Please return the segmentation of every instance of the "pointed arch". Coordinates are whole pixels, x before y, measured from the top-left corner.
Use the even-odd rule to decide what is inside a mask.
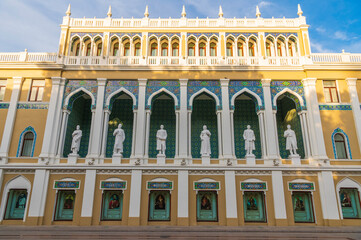
[[[234,105],[236,98],[244,93],[247,93],[254,97],[257,101],[258,106],[262,106],[263,105],[262,102],[261,98],[256,94],[247,88],[243,88],[243,89],[234,94],[232,98],[231,99],[231,106],[235,106]]]
[[[350,145],[349,139],[347,134],[340,128],[336,128],[333,132],[331,136],[333,148],[334,155],[335,159],[339,159],[337,157],[337,153],[335,141],[335,136],[336,134],[340,134],[344,137],[345,141],[346,153],[348,158],[351,159],[352,159],[352,155]]]
[[[195,41],[197,41],[197,37],[193,34],[189,34],[191,35],[187,36],[187,42],[192,39]]]
[[[303,98],[297,93],[288,88],[286,88],[276,94],[273,99],[273,106],[277,106],[277,99],[282,95],[285,93],[288,93],[295,96],[299,101],[299,102],[302,107],[306,106],[304,104]],[[295,103],[296,105],[298,104],[296,103]]]
[[[91,96],[92,101],[92,105],[95,105],[95,98],[93,94],[88,90],[83,87],[81,87],[77,89],[69,94],[66,98],[64,102],[64,106],[68,106],[69,104],[70,99],[74,96],[76,95],[74,94],[80,93],[82,90],[85,94],[89,95],[90,98]]]
[[[76,35],[75,33],[72,37],[71,35],[70,42],[71,43],[75,40],[73,39],[79,38],[77,39],[82,40],[82,36],[81,38],[80,35],[76,33]]]
[[[153,97],[154,97],[160,93],[164,92],[165,93],[169,95],[173,98],[175,106],[178,106],[178,100],[176,96],[171,92],[165,88],[162,88],[157,91],[151,94],[148,99],[147,104],[149,106],[151,106],[152,101]]]
[[[192,106],[193,104],[193,102],[194,98],[203,93],[206,93],[212,96],[216,102],[216,106],[219,106],[220,105],[220,101],[218,97],[212,92],[205,88],[202,88],[202,89],[198,91],[191,96],[189,100],[189,106]]]
[[[172,181],[166,178],[158,177],[152,179],[148,182],[172,182]]]
[[[24,130],[20,135],[16,157],[19,157],[21,153],[23,146],[24,138],[25,134],[30,132],[33,133],[34,136],[32,145],[31,149],[31,153],[29,157],[33,157],[34,153],[35,145],[37,136],[36,132],[32,126],[28,126],[28,127],[24,129]]]
[[[133,35],[132,39],[131,37],[132,41],[136,40],[136,38],[139,38],[141,41],[142,37],[138,34],[134,34],[136,35]]]
[[[23,221],[25,221],[29,203],[31,188],[31,183],[27,178],[22,175],[19,175],[11,179],[5,184],[2,194],[2,198],[0,212],[0,221],[2,221],[4,217],[5,213],[5,209],[8,197],[9,191],[12,189],[26,189],[28,195],[26,201],[26,205],[24,213]]]
[[[336,189],[337,193],[339,192],[340,188],[357,188],[360,193],[361,191],[361,184],[357,181],[349,177],[346,177],[344,178],[336,184]]]
[[[137,102],[136,98],[130,91],[123,87],[120,88],[111,94],[110,94],[106,100],[106,104],[104,105],[109,106],[113,97],[122,92],[128,95],[132,98],[133,102],[133,106],[135,106]]]

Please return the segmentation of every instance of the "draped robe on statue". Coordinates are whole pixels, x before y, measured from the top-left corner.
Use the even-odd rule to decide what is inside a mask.
[[[113,132],[113,136],[115,136],[114,153],[123,153],[123,143],[125,139],[125,134],[123,129],[118,128]]]
[[[161,129],[159,130],[158,130],[156,135],[157,141],[157,150],[163,152],[161,153],[165,153],[166,147],[166,142],[167,134],[166,130],[162,129]]]
[[[205,129],[207,130],[202,130],[200,137],[201,139],[201,150],[200,152],[201,156],[209,156],[211,155],[210,138],[211,134],[209,130]]]

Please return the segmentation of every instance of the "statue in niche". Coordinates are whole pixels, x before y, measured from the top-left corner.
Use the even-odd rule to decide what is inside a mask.
[[[165,155],[166,146],[167,132],[164,128],[164,125],[161,125],[159,130],[158,130],[156,135],[157,141],[157,150],[159,151],[159,155]]]
[[[72,134],[72,141],[71,148],[72,154],[76,155],[76,153],[77,155],[80,148],[81,139],[82,135],[82,130],[80,130],[80,126],[78,125],[77,124],[76,129]]]
[[[117,129],[114,130],[113,135],[114,137],[115,135],[115,140],[113,154],[122,155],[123,153],[123,143],[125,139],[125,134],[123,129],[122,128],[122,124],[119,124]]]
[[[205,126],[204,124],[203,129],[200,135],[201,141],[201,149],[200,153],[202,157],[205,156],[205,157],[209,157],[211,155],[210,138],[211,134],[209,130],[208,131],[206,124]]]
[[[244,141],[245,139],[245,144],[246,156],[254,156],[252,152],[254,149],[255,151],[255,135],[253,130],[252,130],[250,125],[247,125],[247,129],[244,131],[243,135]]]
[[[297,141],[295,132],[292,130],[290,125],[287,125],[287,129],[284,133],[284,137],[286,138],[286,150],[289,150],[291,156],[298,156],[297,152],[295,151],[298,149],[297,146]]]

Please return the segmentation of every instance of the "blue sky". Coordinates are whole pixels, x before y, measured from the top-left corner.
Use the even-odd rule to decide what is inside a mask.
[[[297,4],[300,3],[308,24],[310,33],[312,52],[340,52],[344,48],[346,52],[361,53],[361,0],[258,0],[0,0],[0,52],[7,52],[22,51],[26,48],[32,52],[56,52],[58,47],[61,21],[70,2],[72,7],[72,17],[105,18],[109,5],[112,5],[113,18],[127,18],[132,17],[139,18],[143,17],[145,6],[149,5],[150,18],[167,17],[179,18],[183,4],[186,8],[187,17],[191,18],[200,17],[198,18],[208,17],[213,18],[218,17],[218,6],[222,5],[224,17],[247,17],[254,18],[256,5],[258,4],[263,18],[280,17],[292,18],[297,17]]]

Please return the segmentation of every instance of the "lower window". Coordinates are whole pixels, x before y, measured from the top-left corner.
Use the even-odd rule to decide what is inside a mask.
[[[57,196],[56,208],[54,220],[66,220],[70,221],[73,220],[74,207],[75,201],[75,191],[73,190],[59,190]]]
[[[218,208],[217,201],[217,192],[213,191],[198,191],[197,196],[197,221],[218,221],[217,208]]]
[[[103,193],[102,206],[102,220],[122,220],[122,215],[123,199],[123,195],[122,191],[104,191]]]
[[[264,194],[264,192],[252,191],[247,191],[245,192],[244,193],[244,212],[245,222],[266,222],[265,199]]]
[[[170,219],[170,192],[168,191],[151,191],[149,197],[149,220],[152,221],[169,221]]]
[[[312,203],[312,197],[311,192],[293,192],[292,195],[294,217],[294,222],[301,222],[314,223],[314,215]]]
[[[8,194],[8,198],[6,206],[5,216],[4,219],[11,219],[13,220],[20,219],[22,220],[24,216],[27,200],[27,190],[23,189],[11,189]]]
[[[359,196],[358,189],[354,188],[341,188],[339,193],[340,195],[340,199],[343,217],[344,218],[360,218],[360,201]]]

